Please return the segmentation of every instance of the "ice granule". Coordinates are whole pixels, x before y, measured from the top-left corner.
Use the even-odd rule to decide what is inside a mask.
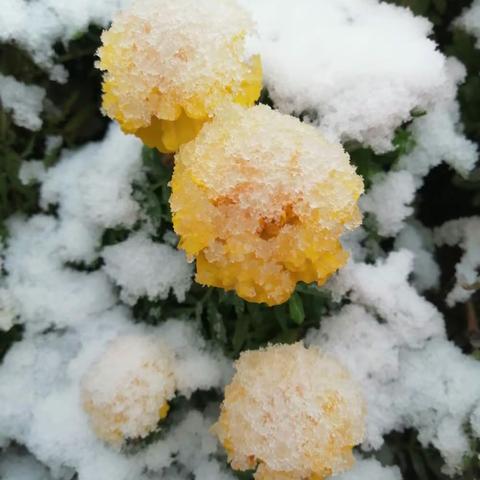
[[[361,393],[345,369],[332,358],[321,353],[317,347],[305,348],[301,343],[290,345],[278,345],[255,351],[243,352],[235,365],[236,371],[231,383],[225,388],[225,396],[219,419],[213,428],[226,450],[233,468],[243,470],[256,469],[255,479],[281,478],[286,479],[320,478],[349,469],[353,464],[352,447],[363,440],[365,407]]]
[[[145,296],[151,299],[160,298],[165,299],[172,289],[179,301],[184,301],[186,293],[191,286],[192,266],[186,262],[185,254],[168,245],[154,242],[144,233],[140,232],[132,235],[125,241],[115,245],[104,248],[102,255],[105,262],[104,270],[114,282],[122,288],[121,298],[129,304],[134,304],[140,297]]]
[[[18,81],[13,77],[0,74],[0,105],[4,110],[12,113],[13,122],[17,125],[33,131],[37,131],[42,127],[42,120],[40,116],[43,109],[43,103],[46,93],[44,89],[35,85],[27,85],[22,82]]]
[[[347,256],[339,240],[340,235],[360,223],[357,201],[363,189],[362,180],[356,173],[341,145],[328,142],[314,127],[260,105],[248,109],[232,105],[220,110],[212,121],[205,125],[195,140],[185,145],[175,157],[171,202],[174,229],[180,238],[179,246],[191,257],[196,257],[197,279],[199,283],[235,290],[242,298],[271,305],[286,302],[298,281],[323,283],[331,274],[345,263]]]

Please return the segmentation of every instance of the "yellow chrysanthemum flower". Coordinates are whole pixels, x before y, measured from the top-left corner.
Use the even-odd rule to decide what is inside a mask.
[[[356,173],[341,145],[330,143],[313,127],[262,105],[247,108],[231,105],[222,108],[211,122],[205,125],[195,140],[183,146],[175,158],[171,203],[174,229],[180,237],[180,245],[190,258],[196,257],[197,281],[203,284],[236,290],[239,296],[249,301],[273,305],[287,301],[298,281],[324,283],[328,277],[346,262],[348,256],[338,239],[345,229],[357,226],[361,219],[356,202],[363,190],[362,180]]]
[[[172,368],[173,356],[169,349],[154,338],[137,335],[122,336],[111,342],[101,357],[88,371],[82,381],[82,401],[84,409],[89,415],[92,426],[99,438],[112,445],[119,445],[127,438],[142,438],[155,429],[159,421],[167,415],[169,408],[168,402],[175,394],[175,380]]]
[[[103,108],[107,115],[117,120],[125,132],[137,134],[149,147],[156,147],[163,152],[176,152],[180,145],[193,139],[206,120],[210,118],[217,107],[226,102],[233,102],[250,107],[258,98],[261,90],[262,76],[259,55],[248,55],[246,49],[246,37],[253,30],[250,16],[233,0],[135,0],[131,6],[116,17],[110,29],[102,34],[103,45],[98,52],[99,58],[98,67],[105,72],[103,88]]]
[[[317,347],[306,348],[300,343],[290,345],[275,345],[262,350],[243,352],[236,364],[236,373],[226,389],[219,419],[212,429],[226,449],[232,468],[239,470],[256,469],[255,480],[320,480],[351,468],[354,462],[352,447],[361,442],[364,435],[365,404],[359,388],[345,369],[333,359],[321,353]]]

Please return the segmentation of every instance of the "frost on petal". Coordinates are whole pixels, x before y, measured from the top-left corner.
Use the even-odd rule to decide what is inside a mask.
[[[103,45],[98,53],[100,59],[97,66],[105,72],[103,88],[103,108],[108,115],[118,121],[125,132],[136,134],[148,145],[164,152],[178,151],[179,146],[195,137],[204,122],[208,120],[220,104],[232,102],[248,106],[253,104],[259,97],[261,88],[261,67],[258,55],[248,56],[244,39],[252,30],[252,23],[247,12],[233,0],[216,1],[212,0],[135,0],[131,5],[114,18],[111,28],[102,34]]]
[[[82,400],[84,409],[88,413],[94,430],[100,438],[111,444],[119,444],[126,438],[144,437],[156,427],[159,420],[166,416],[169,409],[168,402],[175,394],[175,378],[172,368],[173,354],[167,346],[154,337],[130,335],[116,338],[97,361],[87,372],[82,381]]]
[[[248,109],[233,105],[220,110],[212,121],[205,125],[195,140],[185,145],[175,157],[171,202],[174,229],[180,237],[180,246],[190,257],[196,257],[197,277],[199,283],[235,290],[244,299],[273,305],[287,301],[298,281],[324,283],[329,276],[344,264],[347,258],[339,239],[344,232],[357,226],[361,222],[357,201],[363,189],[362,180],[356,173],[341,145],[328,142],[314,127],[260,105]]]
[[[341,365],[315,347],[307,348],[299,343],[291,345],[278,345],[255,351],[243,352],[235,365],[236,373],[226,389],[219,419],[213,429],[228,453],[229,460],[234,469],[249,470],[257,468],[255,478],[260,480],[273,478],[299,480],[306,478],[320,478],[349,469],[353,464],[352,447],[362,441],[364,433],[364,401],[356,384]]]

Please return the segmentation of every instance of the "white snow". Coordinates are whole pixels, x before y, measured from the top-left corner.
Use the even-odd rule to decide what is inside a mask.
[[[128,304],[134,304],[140,297],[145,296],[151,299],[159,298],[164,299],[168,296],[170,289],[174,292],[179,301],[184,301],[186,292],[190,289],[193,270],[192,265],[187,262],[185,254],[168,245],[155,243],[144,233],[140,232],[132,235],[125,241],[115,245],[104,248],[102,254],[105,264],[104,270],[111,279],[122,288],[121,298]]]
[[[12,113],[13,122],[17,125],[33,131],[38,131],[41,127],[43,122],[40,116],[43,110],[43,103],[46,93],[44,89],[35,85],[27,85],[11,76],[5,76],[0,73],[0,105],[4,110]]]
[[[480,217],[472,217],[468,218],[461,218],[449,221],[434,230],[434,236],[435,242],[438,246],[445,245],[453,246],[458,245],[464,252],[462,257],[455,267],[456,273],[456,283],[453,289],[448,295],[446,300],[448,305],[452,306],[458,302],[466,302],[475,291],[475,284],[480,281],[479,273],[480,261]]]
[[[30,52],[34,60],[42,67],[49,70],[52,78],[58,81],[66,81],[66,72],[61,65],[54,65],[54,53],[53,46],[55,42],[60,41],[65,43],[84,32],[90,23],[106,27],[113,15],[118,9],[127,4],[129,0],[78,0],[74,1],[54,0],[2,0],[2,14],[0,18],[0,42],[16,42],[23,48]]]
[[[402,480],[402,477],[398,468],[399,467],[385,467],[379,462],[373,458],[367,459],[362,459],[357,457],[356,463],[352,470],[337,476],[332,477],[332,480]]]
[[[8,289],[0,287],[0,330],[8,331],[16,322],[16,318],[17,312],[15,304],[11,294]]]
[[[30,161],[24,161],[21,166],[19,172],[19,178],[22,183],[26,185],[43,182],[44,178],[45,178],[46,170],[43,162],[38,160],[32,160]]]
[[[324,350],[334,355],[347,367],[362,386],[367,400],[367,428],[364,449],[379,448],[383,442],[382,436],[390,431],[414,428],[418,430],[420,442],[426,446],[432,444],[438,448],[445,460],[447,469],[451,474],[461,467],[464,455],[469,453],[468,439],[461,426],[468,422],[471,412],[480,400],[480,384],[471,380],[480,376],[480,364],[472,358],[462,354],[460,350],[440,334],[415,345],[413,349],[405,339],[405,334],[386,317],[377,318],[360,305],[347,305],[337,314],[322,320],[320,331],[311,331],[307,338],[309,342],[320,345]]]
[[[379,153],[391,149],[394,130],[403,122],[409,120],[414,109],[427,109],[444,96],[448,83],[445,58],[428,37],[433,26],[424,18],[414,16],[410,10],[371,0],[300,0],[293,5],[290,0],[241,0],[256,19],[259,37],[258,48],[263,62],[265,82],[273,101],[280,110],[290,113],[315,112],[319,120],[314,120],[324,132],[335,138],[358,141],[371,146]]]
[[[79,480],[112,480],[145,480],[153,474],[160,479],[172,478],[173,462],[181,458],[182,466],[176,478],[187,478],[189,472],[205,472],[213,479],[230,479],[212,456],[219,447],[207,430],[214,420],[209,412],[191,410],[183,420],[179,419],[169,432],[147,449],[128,456],[102,443],[95,435],[81,402],[81,380],[113,339],[128,336],[144,336],[164,342],[173,354],[172,368],[175,378],[176,394],[189,398],[197,389],[219,389],[229,380],[232,368],[230,362],[205,342],[195,324],[177,320],[169,320],[154,328],[135,323],[128,308],[120,305],[112,282],[103,270],[85,271],[76,269],[70,262],[94,262],[103,254],[107,262],[106,271],[118,273],[117,283],[129,277],[126,272],[136,273],[140,278],[121,286],[133,295],[163,296],[172,288],[180,300],[191,283],[191,268],[180,253],[170,246],[154,243],[143,233],[134,234],[124,242],[100,251],[98,242],[106,228],[129,227],[142,222],[140,207],[133,198],[132,182],[143,180],[139,141],[120,132],[117,126],[112,126],[103,141],[88,145],[74,152],[64,152],[59,163],[45,172],[36,165],[30,178],[41,182],[41,202],[44,208],[56,206],[56,214],[38,214],[28,218],[17,216],[10,219],[7,246],[3,250],[5,275],[2,279],[2,328],[11,326],[11,315],[19,316],[14,320],[25,324],[24,339],[11,347],[0,368],[0,446],[12,440],[24,446],[41,462],[49,467],[53,478],[64,478],[65,472],[77,472]],[[151,459],[155,450],[172,453],[155,465]],[[30,466],[3,466],[18,476]],[[142,278],[142,267],[150,267],[150,279]],[[128,364],[130,356],[117,359]]]
[[[419,292],[435,288],[438,286],[440,275],[440,269],[434,258],[434,249],[433,232],[417,221],[408,222],[396,237],[394,245],[396,250],[406,249],[414,254],[413,270],[412,274],[413,278],[413,284]]]
[[[474,0],[470,7],[464,10],[459,18],[457,19],[456,24],[457,26],[462,27],[468,32],[476,37],[477,41],[477,47],[480,47],[480,0]]]
[[[443,161],[461,174],[466,175],[474,166],[478,158],[478,149],[476,144],[466,138],[463,133],[463,127],[460,120],[460,109],[456,97],[458,84],[463,83],[465,76],[465,68],[456,58],[449,58],[447,62],[447,74],[448,78],[444,98],[438,100],[432,108],[428,110],[427,114],[414,120],[411,129],[416,145],[410,153],[400,158],[399,167],[406,169],[418,178],[420,184],[423,177],[434,167],[438,165]]]
[[[425,340],[434,336],[442,336],[444,332],[443,318],[436,308],[422,297],[408,281],[409,276],[413,269],[414,255],[406,249],[391,253],[385,260],[379,259],[375,265],[351,262],[337,274],[330,284],[334,294],[341,296],[346,295],[355,303],[363,305],[389,323],[390,327],[402,340],[407,345],[414,347],[422,344]]]
[[[378,175],[361,201],[363,212],[373,216],[380,236],[393,238],[395,251],[388,253],[362,227],[342,240],[353,254],[349,263],[327,285],[343,308],[322,320],[320,329],[308,331],[307,342],[320,345],[345,365],[362,386],[368,404],[367,429],[363,450],[381,448],[385,434],[413,427],[422,445],[434,445],[444,457],[447,474],[459,472],[464,455],[469,453],[469,440],[464,427],[470,423],[472,434],[480,438],[480,362],[464,354],[446,338],[444,318],[420,293],[438,286],[440,272],[434,258],[434,245],[459,246],[464,253],[456,267],[455,285],[447,298],[448,305],[468,301],[480,276],[480,217],[454,219],[430,232],[415,219],[413,207],[416,192],[431,169],[443,162],[464,176],[470,172],[478,159],[478,147],[464,136],[456,90],[465,77],[465,68],[457,60],[445,57],[429,37],[432,25],[408,10],[372,0],[241,0],[257,22],[258,38],[248,40],[261,53],[266,85],[278,110],[302,114],[331,138],[358,142],[379,152],[389,151],[396,128],[412,118],[412,111],[426,111],[408,127],[416,144],[389,173]],[[172,351],[177,396],[187,402],[197,390],[222,390],[232,375],[232,363],[202,337],[195,320],[172,319],[151,327],[135,321],[130,308],[139,298],[164,299],[172,292],[180,303],[192,285],[192,267],[175,247],[176,237],[169,231],[160,242],[135,197],[133,184],[144,181],[140,141],[111,124],[105,138],[73,151],[63,150],[59,164],[46,170],[41,160],[25,161],[20,171],[21,182],[40,184],[41,212],[28,218],[18,214],[7,220],[9,235],[0,250],[0,331],[19,323],[25,326],[24,338],[12,345],[0,366],[0,477],[9,480],[64,480],[78,474],[78,480],[187,480],[192,474],[203,480],[234,480],[221,456],[222,451],[208,429],[216,419],[218,404],[171,411],[163,430],[147,447],[112,449],[96,437],[81,402],[81,382],[111,341],[123,336],[142,336],[163,341]],[[130,0],[3,0],[0,18],[0,42],[14,42],[31,54],[35,62],[58,81],[66,80],[66,70],[55,61],[54,42],[66,42],[83,33],[90,22],[106,26],[114,13]],[[35,131],[41,128],[45,90],[0,74],[0,101],[17,125]],[[354,469],[334,478],[340,480],[401,480],[400,470],[359,455]],[[480,0],[475,0],[455,23],[480,39]],[[101,239],[107,229],[128,229],[127,240],[102,248]],[[62,147],[62,138],[49,137],[46,151]]]
[[[393,171],[386,174],[378,174],[373,180],[373,185],[369,190],[360,200],[360,205],[363,212],[373,214],[376,218],[378,233],[383,236],[393,236],[399,232],[402,228],[405,220],[413,213],[413,209],[410,205],[414,199],[416,190],[413,176],[407,171]]]

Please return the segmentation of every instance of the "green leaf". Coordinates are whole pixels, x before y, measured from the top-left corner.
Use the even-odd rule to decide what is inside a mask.
[[[207,318],[210,325],[210,332],[212,336],[223,343],[225,343],[227,338],[225,326],[223,322],[223,318],[213,300],[209,299],[207,306]]]
[[[429,477],[426,465],[425,466],[425,461],[420,451],[414,449],[410,449],[410,458],[417,477],[420,480],[429,480]]]
[[[291,297],[288,302],[289,310],[290,317],[295,324],[300,325],[305,321],[305,315],[302,298],[296,293],[294,293]]]
[[[232,339],[232,345],[235,352],[236,353],[240,352],[241,349],[245,343],[247,338],[250,324],[249,317],[245,315],[237,319],[234,332]]]

